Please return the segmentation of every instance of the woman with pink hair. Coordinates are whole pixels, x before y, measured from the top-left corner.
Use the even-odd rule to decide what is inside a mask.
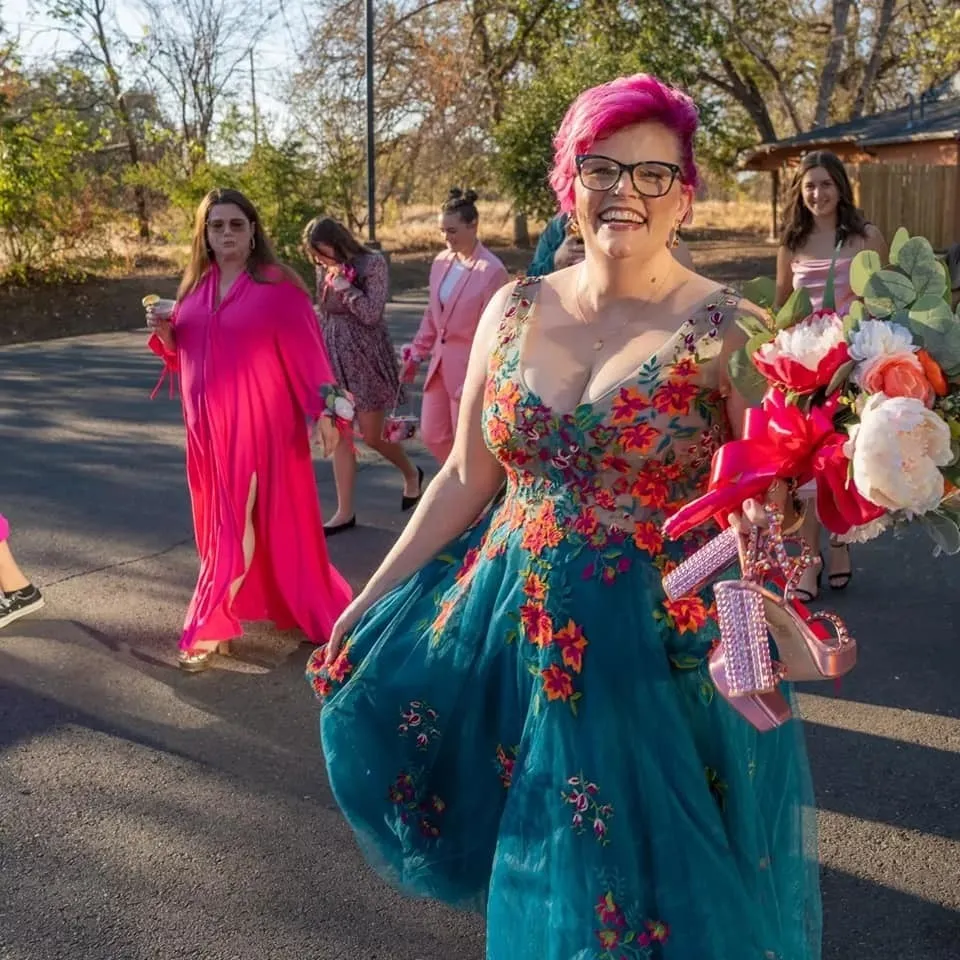
[[[728,355],[743,343],[733,318],[756,307],[677,262],[667,245],[690,209],[698,177],[692,150],[698,115],[690,98],[649,76],[638,74],[588,90],[573,103],[556,138],[552,182],[562,209],[575,215],[586,253],[581,264],[502,288],[485,312],[474,341],[454,447],[397,544],[337,623],[327,649],[313,655],[307,675],[322,704],[321,737],[333,793],[371,861],[404,891],[486,910],[488,960],[762,960],[816,960],[820,955],[820,911],[815,846],[810,834],[812,796],[802,731],[795,721],[762,735],[717,695],[705,662],[717,634],[713,611],[704,596],[666,601],[660,579],[700,538],[667,544],[659,532],[666,515],[705,488],[713,452],[741,421],[744,408],[726,374]],[[506,495],[491,511],[481,512],[506,478]]]

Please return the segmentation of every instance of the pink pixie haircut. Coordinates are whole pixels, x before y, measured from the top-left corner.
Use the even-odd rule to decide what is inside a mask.
[[[574,209],[574,184],[577,176],[576,156],[590,151],[593,144],[625,127],[642,122],[659,122],[676,134],[681,144],[681,183],[692,190],[698,186],[699,178],[694,158],[693,140],[698,124],[698,111],[691,98],[650,75],[638,74],[617,79],[589,89],[580,94],[570,107],[554,139],[554,164],[549,180],[563,212]]]

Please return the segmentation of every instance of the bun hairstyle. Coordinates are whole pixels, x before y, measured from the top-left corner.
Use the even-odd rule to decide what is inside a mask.
[[[449,191],[449,195],[442,208],[442,213],[447,214],[457,213],[466,224],[473,224],[478,221],[479,215],[476,205],[478,194],[473,189],[464,191],[458,187],[454,187]]]

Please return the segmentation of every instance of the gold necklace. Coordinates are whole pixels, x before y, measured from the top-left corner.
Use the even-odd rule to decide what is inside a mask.
[[[575,307],[578,320],[586,326],[590,326],[590,322],[586,320],[583,310],[580,281],[581,271],[578,275],[575,287]],[[654,285],[649,293],[654,295],[665,282],[669,274],[669,270],[659,281],[654,277],[650,279]],[[597,337],[593,343],[593,349],[598,352],[604,348],[605,340],[601,337]],[[615,332],[620,332],[628,325],[633,318],[629,316],[623,320]]]

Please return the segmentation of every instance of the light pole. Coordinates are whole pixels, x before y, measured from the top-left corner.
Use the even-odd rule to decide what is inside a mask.
[[[373,0],[365,0],[365,34],[366,102],[366,159],[368,223],[368,245],[374,248],[378,247],[376,236],[376,179],[375,156],[374,111],[374,15]]]

